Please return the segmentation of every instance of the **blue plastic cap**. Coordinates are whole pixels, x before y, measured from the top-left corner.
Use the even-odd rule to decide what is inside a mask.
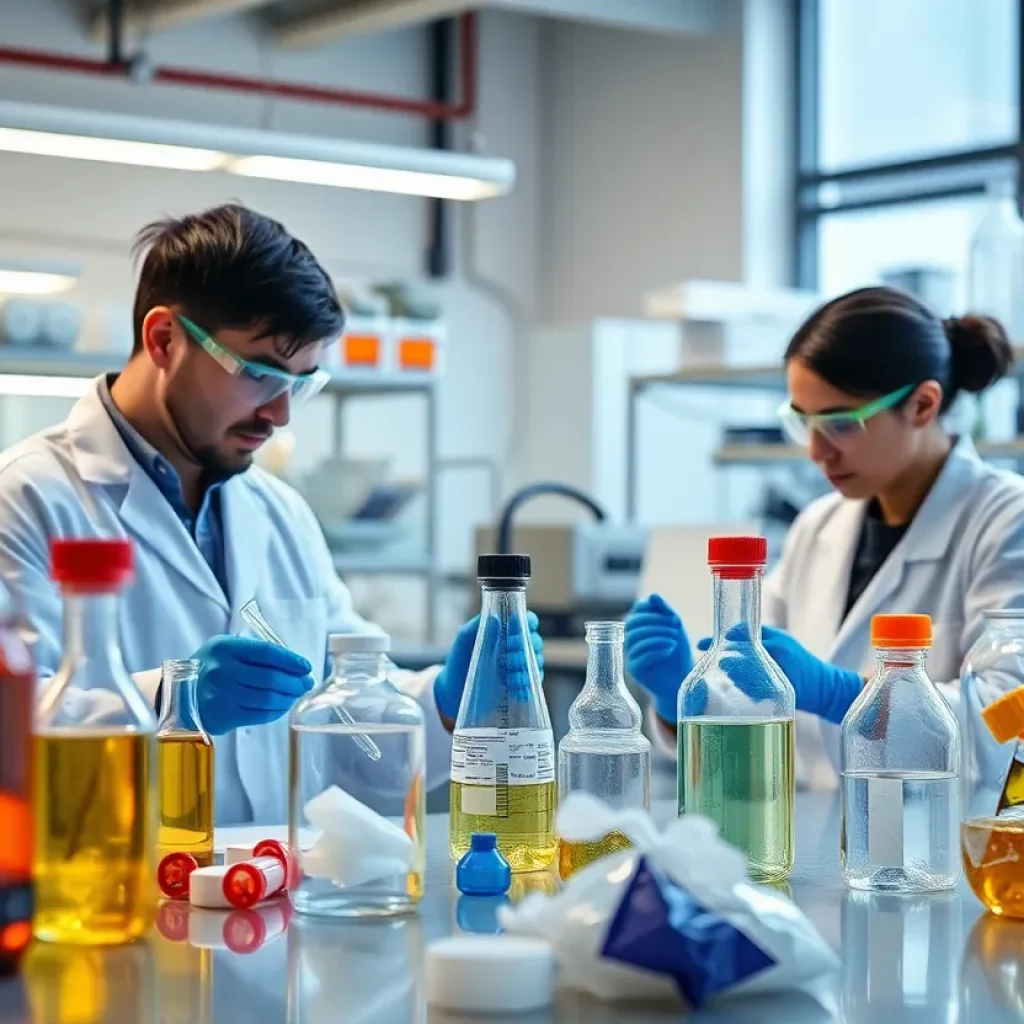
[[[471,850],[478,852],[486,852],[496,850],[497,846],[497,837],[495,833],[491,832],[478,832],[471,835]]]
[[[497,836],[493,833],[474,833],[471,838],[471,848],[459,861],[456,870],[456,886],[463,894],[477,896],[496,896],[507,892],[511,884],[511,872],[510,865],[497,848]]]

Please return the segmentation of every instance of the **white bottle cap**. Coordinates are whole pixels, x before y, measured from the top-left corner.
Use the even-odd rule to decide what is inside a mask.
[[[199,868],[192,872],[189,878],[189,902],[194,906],[210,908],[222,908],[231,909],[231,905],[226,898],[223,891],[224,878],[233,865],[223,864]]]
[[[330,634],[328,640],[330,654],[373,653],[388,653],[391,648],[390,636],[384,634]]]
[[[479,1013],[518,1013],[542,1009],[551,1003],[554,980],[554,957],[552,947],[543,940],[514,936],[465,935],[445,938],[431,943],[427,950],[427,1002],[456,1011]]]
[[[224,851],[224,864],[229,866],[253,858],[253,847],[248,845],[227,845]]]

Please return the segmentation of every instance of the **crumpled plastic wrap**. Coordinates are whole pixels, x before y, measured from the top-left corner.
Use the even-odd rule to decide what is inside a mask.
[[[696,1009],[708,1001],[771,993],[806,993],[825,1005],[831,1000],[839,960],[795,903],[780,892],[747,881],[745,856],[719,838],[715,824],[704,818],[688,814],[660,830],[645,811],[617,811],[585,794],[571,794],[560,807],[555,824],[559,836],[570,841],[593,841],[616,829],[630,838],[634,848],[607,856],[576,873],[557,895],[531,894],[517,906],[501,908],[498,919],[507,932],[544,938],[554,946],[559,964],[559,985],[588,992],[601,1000],[679,1002]]]

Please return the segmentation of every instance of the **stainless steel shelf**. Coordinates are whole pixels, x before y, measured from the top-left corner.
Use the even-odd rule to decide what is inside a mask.
[[[369,574],[405,575],[412,576],[429,576],[433,574],[434,568],[430,559],[426,556],[391,557],[378,555],[339,554],[332,557],[336,572],[342,575]]]
[[[737,367],[708,365],[684,368],[674,373],[632,377],[631,386],[634,393],[657,385],[698,386],[710,386],[743,389],[782,389],[785,383],[783,370],[780,365],[768,367]]]
[[[722,446],[713,453],[713,462],[720,466],[755,466],[792,464],[807,461],[807,450],[795,445],[777,444],[732,444]],[[988,442],[982,441],[977,444],[978,453],[985,459],[1024,459],[1024,436],[1004,442]]]

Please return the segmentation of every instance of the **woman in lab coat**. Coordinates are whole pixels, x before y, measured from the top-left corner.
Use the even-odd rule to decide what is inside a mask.
[[[763,597],[764,644],[795,687],[797,703],[797,779],[803,788],[835,787],[839,723],[873,668],[869,621],[875,613],[926,613],[932,617],[934,639],[928,662],[929,675],[954,703],[962,662],[982,628],[983,611],[1024,605],[1024,479],[982,462],[968,437],[948,434],[941,419],[960,392],[981,393],[1009,372],[1013,354],[1003,328],[989,317],[971,316],[943,321],[916,298],[891,288],[871,287],[845,294],[818,309],[791,339],[785,358],[789,398],[780,411],[788,436],[807,447],[809,458],[823,471],[835,491],[809,504],[793,524],[777,566],[766,580]],[[678,687],[694,663],[681,619],[657,594],[635,604],[626,622],[626,659],[633,677],[651,692],[662,736],[674,728]]]

